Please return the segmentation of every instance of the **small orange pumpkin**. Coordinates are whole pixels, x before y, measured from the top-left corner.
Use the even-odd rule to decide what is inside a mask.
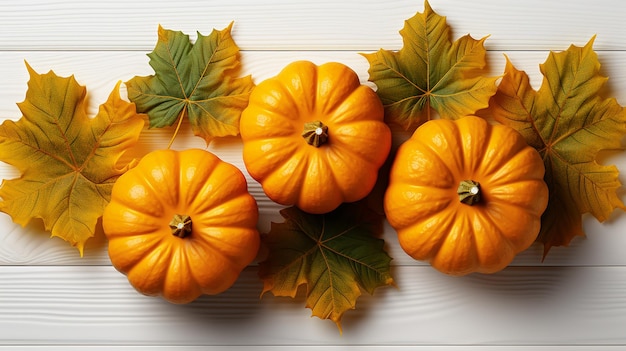
[[[400,146],[390,172],[390,182],[385,195],[384,206],[388,221],[397,232],[400,245],[413,259],[429,261],[435,269],[450,275],[462,275],[474,272],[489,273],[497,272],[509,264],[518,253],[528,248],[535,240],[540,229],[541,216],[548,203],[548,189],[543,179],[545,171],[544,164],[538,152],[527,144],[521,135],[512,128],[502,125],[490,125],[484,119],[473,116],[469,116],[455,120],[432,120],[421,125],[408,140]]]
[[[253,89],[247,108],[243,111],[240,123],[240,130],[243,143],[243,161],[250,175],[261,184],[265,193],[271,200],[284,205],[295,205],[304,211],[317,214],[330,212],[344,202],[353,202],[363,198],[374,188],[379,170],[389,153],[391,144],[391,131],[384,121],[384,111],[381,101],[372,89],[361,84],[356,73],[341,63],[331,62],[318,66],[308,61],[297,61],[288,65],[275,77],[263,81]]]
[[[113,266],[126,275],[134,288],[145,295],[160,296],[173,303],[188,303],[203,294],[217,294],[229,288],[248,264],[255,258],[260,246],[260,237],[256,228],[258,217],[258,208],[255,200],[248,192],[245,178],[239,169],[205,150],[191,149],[183,151],[163,150],[154,151],[143,157],[137,165],[118,178],[113,187],[110,202],[105,209],[102,221],[105,234],[109,242],[108,252]]]

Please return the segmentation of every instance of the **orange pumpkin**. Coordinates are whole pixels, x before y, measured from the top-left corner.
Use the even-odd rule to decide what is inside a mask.
[[[501,125],[491,125],[481,118],[470,116],[455,120],[432,120],[420,126],[409,139],[400,146],[390,172],[390,182],[385,195],[384,206],[389,223],[397,232],[400,245],[413,259],[429,261],[435,269],[450,275],[462,275],[474,272],[489,273],[497,272],[509,264],[518,253],[526,249],[535,241],[540,229],[541,216],[548,203],[548,189],[543,179],[545,171],[544,164],[538,152],[527,144],[521,135],[512,128]]]
[[[217,294],[229,288],[235,281],[243,269],[255,259],[260,245],[260,237],[256,228],[258,213],[256,201],[248,192],[245,178],[239,169],[205,150],[192,149],[183,151],[164,150],[154,151],[143,157],[137,165],[118,178],[112,190],[111,199],[104,212],[102,221],[105,234],[109,242],[108,252],[113,266],[126,275],[135,289],[146,295],[155,296],[159,295],[172,303],[188,303],[203,294]]]
[[[304,211],[317,214],[330,212],[344,202],[353,202],[363,198],[373,189],[380,168],[388,155],[391,144],[391,131],[384,121],[384,110],[379,98],[371,88],[361,84],[355,72],[341,63],[331,62],[319,66],[307,61],[297,61],[288,65],[275,77],[263,81],[253,89],[247,108],[243,111],[240,123],[240,130],[243,143],[243,161],[250,175],[262,185],[264,191],[271,200],[284,205],[295,205]]]

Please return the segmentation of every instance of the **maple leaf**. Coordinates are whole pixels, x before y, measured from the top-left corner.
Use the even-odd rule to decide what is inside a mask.
[[[489,98],[495,93],[497,77],[490,78],[483,75],[483,69],[486,65],[484,42],[486,37],[476,40],[467,34],[452,43],[450,30],[445,17],[440,16],[434,12],[426,0],[424,11],[405,21],[404,27],[400,32],[403,39],[403,46],[398,52],[383,50],[369,54],[362,54],[369,62],[369,80],[376,84],[378,94],[385,107],[385,118],[390,123],[396,123],[407,129],[418,126],[432,118],[430,110],[435,110],[441,118],[453,119],[472,114],[488,106]]]
[[[158,41],[153,51],[148,55],[150,59],[149,63],[156,75],[142,77],[136,76],[126,82],[129,99],[137,105],[137,110],[148,115],[151,128],[159,128],[173,125],[178,120],[178,128],[184,118],[188,118],[195,135],[204,138],[208,145],[212,138],[233,135],[238,135],[241,111],[247,106],[250,92],[254,85],[250,76],[239,78],[235,76],[240,67],[239,50],[231,35],[232,23],[222,31],[213,30],[208,37],[198,33],[196,43],[192,44],[188,36],[179,31],[173,31],[158,27]]]
[[[377,287],[394,284],[390,271],[390,258],[384,250],[384,241],[374,235],[381,232],[382,217],[373,215],[365,205],[352,203],[343,205],[328,214],[309,214],[293,207],[283,209],[280,213],[286,220],[282,223],[272,223],[270,232],[262,238],[269,249],[268,258],[260,263],[259,274],[264,282],[264,293],[270,291],[276,296],[286,296],[295,297],[300,286],[306,285],[306,307],[311,309],[314,316],[334,321],[341,331],[340,319],[345,311],[355,308],[357,298],[361,295],[361,288],[372,294]]]
[[[18,106],[23,115],[17,122],[7,120],[0,125],[0,160],[16,167],[22,175],[17,179],[3,180],[0,189],[0,210],[10,215],[15,223],[25,226],[32,218],[41,218],[47,231],[51,232],[52,237],[60,237],[76,247],[82,256],[85,242],[94,235],[97,221],[109,200],[112,186],[117,177],[126,171],[132,164],[120,165],[118,161],[124,152],[135,144],[144,125],[143,119],[137,114],[134,105],[121,99],[119,93],[120,81],[94,118],[86,116],[86,88],[78,84],[73,76],[66,78],[56,76],[52,71],[42,75],[38,74],[26,63],[30,76],[26,98]]]
[[[552,246],[568,245],[575,236],[584,236],[581,215],[588,212],[601,222],[607,219],[615,208],[626,209],[616,192],[620,185],[617,167],[598,164],[597,157],[600,150],[621,149],[621,138],[626,132],[626,110],[613,98],[604,98],[599,94],[607,79],[599,74],[600,64],[592,46],[594,37],[583,47],[571,46],[565,51],[557,53],[551,52],[545,63],[540,65],[543,81],[538,91],[534,91],[525,72],[517,70],[507,57],[505,72],[497,92],[492,99],[489,109],[496,121],[513,127],[523,135],[529,144],[538,150],[543,158],[546,168],[545,180],[549,187],[550,197],[548,207],[542,218],[542,227],[537,240],[544,244],[544,258]]]

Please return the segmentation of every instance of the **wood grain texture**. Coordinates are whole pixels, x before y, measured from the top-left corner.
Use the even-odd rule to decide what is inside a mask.
[[[387,345],[382,346],[360,345],[343,345],[335,347],[316,345],[293,345],[283,346],[279,345],[263,346],[245,345],[245,351],[303,351],[326,350],[365,351],[494,351],[498,350],[517,351],[532,351],[537,350],[538,346],[483,345],[479,346],[469,345],[431,345],[421,346],[413,345],[409,346]],[[243,347],[238,345],[198,346],[157,346],[127,345],[121,346],[109,345],[105,346],[99,345],[49,345],[39,346],[35,345],[19,346],[13,345],[4,347],[0,345],[0,350],[35,351],[73,351],[77,350],[84,351],[124,350],[133,351],[241,351]],[[541,346],[540,350],[545,351],[596,351],[600,349],[604,351],[616,351],[623,350],[623,346],[603,345],[560,345],[558,346]]]
[[[576,238],[570,247],[553,248],[545,262],[541,260],[542,248],[536,245],[517,257],[508,269],[493,275],[472,275],[461,278],[446,277],[423,263],[412,260],[403,253],[390,227],[384,234],[398,288],[386,287],[359,299],[356,310],[348,311],[343,320],[344,335],[340,335],[332,322],[311,318],[302,298],[276,298],[268,294],[262,297],[256,263],[247,268],[233,288],[218,296],[206,296],[189,305],[172,305],[159,298],[140,296],[109,263],[106,240],[100,231],[87,244],[84,258],[59,238],[50,239],[36,220],[24,229],[12,223],[8,216],[0,213],[0,350],[182,350],[281,350],[417,350],[610,351],[626,349],[626,254],[626,215],[617,211],[605,224],[587,216],[583,219],[588,238]],[[155,46],[157,25],[185,32],[193,39],[197,30],[206,35],[214,28],[222,29],[234,20],[233,35],[242,50],[243,74],[250,74],[257,83],[274,75],[289,62],[304,59],[316,62],[339,61],[352,67],[366,85],[368,63],[359,53],[399,49],[403,43],[398,33],[407,18],[423,10],[423,0],[320,0],[224,1],[210,0],[94,1],[72,0],[56,1],[24,0],[0,2],[0,120],[20,118],[16,103],[24,99],[28,77],[25,60],[40,74],[51,70],[62,76],[74,75],[89,91],[88,113],[93,115],[118,81],[152,73],[146,54]],[[549,50],[560,51],[572,44],[582,46],[596,34],[594,45],[602,65],[601,72],[610,78],[604,92],[626,106],[626,37],[624,33],[626,3],[616,0],[549,2],[541,0],[514,1],[510,0],[429,0],[435,11],[447,17],[455,39],[468,33],[477,38],[490,35],[486,42],[489,64],[486,74],[501,75],[506,54],[517,67],[526,71],[536,89],[542,80],[538,67],[546,59]],[[259,228],[265,232],[272,221],[280,221],[279,206],[269,201],[258,184],[248,176],[249,188],[259,203],[261,218]],[[208,148],[244,171],[239,138],[228,138],[212,143]],[[146,130],[138,155],[165,145],[172,130]],[[615,164],[621,170],[620,181],[626,184],[626,156],[614,153],[603,156],[602,163]],[[186,128],[173,148],[207,147]],[[10,166],[0,163],[0,179],[19,176]]]
[[[25,61],[39,73],[45,73],[51,70],[60,76],[74,75],[78,82],[87,87],[89,103],[88,112],[92,115],[96,113],[98,105],[104,102],[118,81],[126,81],[137,75],[150,75],[155,73],[148,64],[147,54],[151,49],[144,52],[126,51],[78,51],[74,52],[60,51],[4,51],[0,50],[0,75],[3,79],[3,83],[0,87],[0,121],[7,118],[16,119],[21,116],[16,104],[24,99],[29,76],[25,65]],[[376,50],[352,51],[245,51],[241,53],[242,66],[241,75],[251,75],[256,84],[275,75],[290,62],[297,60],[309,60],[319,64],[330,61],[338,61],[351,67],[358,75],[362,83],[375,86],[369,82],[368,62],[360,53],[370,53]],[[519,69],[526,71],[534,88],[538,89],[543,79],[538,66],[547,59],[549,51],[488,51],[488,66],[484,74],[491,76],[498,76],[502,74],[506,63],[505,56]],[[615,97],[622,105],[626,105],[626,71],[623,67],[626,60],[626,51],[598,51],[602,74],[609,77],[604,93],[608,97]],[[553,51],[564,51],[570,44],[553,47]],[[589,38],[574,43],[582,47]]]
[[[385,48],[396,49],[402,45],[397,32],[402,28],[404,20],[417,12],[424,12],[423,0],[347,0],[342,1],[324,0],[314,2],[299,0],[252,1],[244,0],[175,1],[155,0],[148,3],[141,1],[110,0],[98,2],[75,0],[53,3],[36,0],[23,0],[19,2],[2,1],[0,8],[0,47],[9,50],[150,50],[156,39],[155,33],[158,25],[192,34],[198,31],[207,35],[213,28],[224,28],[233,20],[236,24],[234,29],[237,42],[246,50],[357,50]],[[575,42],[588,40],[593,34],[598,34],[598,50],[626,50],[626,38],[621,30],[603,30],[608,24],[619,25],[626,16],[626,8],[617,0],[597,0],[592,3],[582,0],[570,0],[565,7],[560,2],[537,0],[516,1],[484,0],[470,2],[462,0],[430,0],[433,9],[448,18],[458,36],[470,33],[476,38],[491,35],[489,47],[495,50],[549,50]]]
[[[254,267],[249,267],[231,289],[221,295],[203,297],[188,305],[172,305],[159,298],[144,297],[133,290],[123,276],[110,267],[73,266],[60,270],[56,267],[0,267],[0,280],[11,283],[0,286],[0,344],[65,344],[96,345],[100,343],[115,345],[254,345],[258,346],[287,345],[369,345],[373,346],[442,345],[626,345],[626,337],[622,327],[626,322],[626,295],[626,267],[587,267],[509,268],[495,275],[475,275],[459,278],[444,276],[427,267],[396,267],[397,288],[379,288],[372,297],[366,293],[359,299],[356,310],[347,311],[343,319],[343,336],[332,322],[311,318],[302,298],[277,298],[268,294],[260,298],[261,285]]]

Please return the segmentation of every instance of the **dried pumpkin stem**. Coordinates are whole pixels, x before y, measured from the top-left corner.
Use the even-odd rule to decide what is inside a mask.
[[[304,129],[301,136],[305,139],[308,144],[315,147],[319,147],[327,142],[328,138],[328,127],[320,121],[315,121],[311,122],[304,123]]]
[[[190,215],[184,215],[176,214],[170,222],[169,225],[171,229],[173,235],[180,238],[184,238],[190,235],[192,231],[192,221]]]
[[[478,182],[471,180],[464,180],[461,181],[457,190],[459,197],[459,201],[465,204],[469,205],[473,205],[479,202],[481,198],[481,192],[480,185]]]

